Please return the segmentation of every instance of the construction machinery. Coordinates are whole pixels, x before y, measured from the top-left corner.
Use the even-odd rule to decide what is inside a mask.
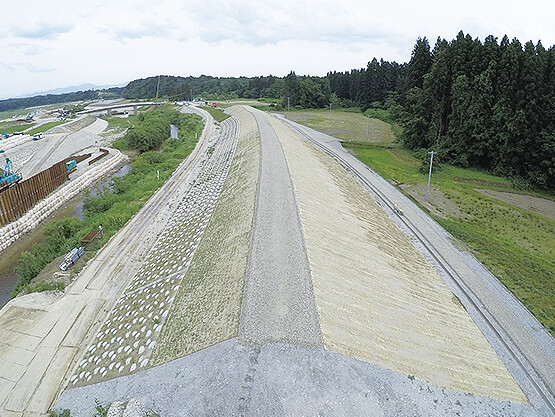
[[[13,173],[12,163],[10,159],[6,157],[4,169],[1,177],[0,178],[0,184],[4,185],[14,183],[20,180],[22,178],[14,172]],[[0,149],[0,153],[4,153],[4,151]]]

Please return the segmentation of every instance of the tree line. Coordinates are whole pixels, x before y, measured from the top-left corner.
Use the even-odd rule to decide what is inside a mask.
[[[119,98],[121,95],[121,87],[114,87],[109,89],[97,90],[89,90],[59,94],[50,94],[21,98],[11,98],[3,100],[0,100],[0,112],[38,106],[88,100],[95,100],[103,98]]]
[[[434,149],[444,162],[464,167],[476,167],[519,180],[522,185],[551,190],[555,188],[555,46],[546,49],[541,43],[526,42],[523,46],[518,39],[509,40],[505,35],[499,43],[494,36],[488,36],[483,42],[461,32],[451,41],[439,38],[432,50],[426,38],[418,38],[408,65],[372,60],[365,69],[327,75],[333,93],[341,99],[359,106],[364,110],[370,107],[382,106],[391,110],[392,114],[404,127],[403,144],[410,149]]]
[[[266,76],[254,77],[215,77],[203,75],[199,77],[156,76],[132,81],[126,87],[110,89],[106,92],[130,99],[153,99],[157,93],[160,98],[182,101],[200,97],[207,99],[262,98],[273,99],[279,109],[339,107],[360,107],[363,111],[372,107],[383,107],[389,110],[392,117],[404,127],[403,142],[408,149],[434,149],[442,161],[465,167],[475,167],[523,180],[522,184],[550,190],[555,190],[555,102],[554,47],[544,48],[541,42],[521,44],[517,39],[510,40],[505,35],[500,42],[490,35],[483,42],[461,32],[452,41],[438,38],[433,49],[426,38],[417,40],[409,62],[401,64],[373,58],[366,67],[345,72],[329,72],[325,77],[299,76],[293,70],[285,77]],[[97,92],[90,91],[22,99],[0,100],[0,110],[58,102],[98,98]]]
[[[469,166],[483,168],[506,176],[521,178],[535,187],[553,190],[555,185],[555,48],[546,50],[539,41],[535,46],[531,41],[523,45],[516,39],[509,41],[506,35],[499,44],[493,36],[487,37],[483,43],[460,32],[452,42],[439,39],[432,51],[425,37],[417,41],[407,69],[407,85],[404,99],[405,117],[405,145],[410,148],[436,148],[445,161],[464,167]]]

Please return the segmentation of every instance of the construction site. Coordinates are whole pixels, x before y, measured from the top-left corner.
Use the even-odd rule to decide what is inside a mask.
[[[0,231],[2,238],[0,245],[0,252],[7,256],[5,250],[15,243],[28,240],[38,226],[42,224],[68,202],[103,179],[108,178],[120,167],[126,163],[127,157],[117,150],[109,147],[111,139],[110,133],[104,133],[108,125],[106,121],[95,117],[90,109],[69,119],[69,113],[62,110],[53,111],[40,109],[28,114],[20,132],[0,135],[0,158],[2,162],[2,173],[0,177]],[[1,291],[0,306],[8,301],[7,296],[13,288],[13,282],[9,280],[0,284]],[[3,121],[3,125],[14,123],[9,119]],[[93,112],[100,115],[102,110],[97,110]],[[45,132],[35,133],[38,129]]]
[[[101,404],[111,416],[209,416],[218,415],[259,416],[331,415],[336,416],[543,416],[554,415],[555,345],[553,338],[519,301],[474,257],[406,196],[342,148],[340,140],[281,117],[246,105],[231,105],[224,110],[228,117],[219,123],[202,107],[181,105],[178,110],[201,115],[205,127],[194,150],[131,220],[88,261],[63,292],[32,293],[11,299],[0,311],[0,414],[7,417],[46,416],[51,411],[71,410],[71,416],[92,416]],[[40,140],[24,133],[0,140],[5,160],[0,189],[0,254],[70,199],[124,165],[128,157],[110,146],[110,138],[103,134],[109,124],[93,114],[108,111],[98,106],[44,133]],[[80,256],[77,247],[63,259],[66,269]],[[82,239],[83,246],[102,232],[101,224]],[[140,105],[128,104],[131,113]]]

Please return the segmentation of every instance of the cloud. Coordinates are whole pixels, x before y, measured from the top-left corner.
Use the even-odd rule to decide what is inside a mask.
[[[364,67],[373,57],[400,62],[409,61],[416,38],[426,36],[433,45],[438,36],[450,40],[461,30],[483,40],[487,35],[517,37],[522,41],[541,39],[546,49],[555,42],[552,18],[555,12],[555,2],[543,0],[506,0],[451,2],[438,7],[436,0],[375,2],[366,0],[321,0],[302,2],[295,0],[161,0],[155,2],[143,0],[97,0],[90,2],[63,0],[27,0],[23,2],[5,0],[1,10],[5,24],[0,34],[0,90],[4,95],[18,94],[24,91],[42,91],[66,85],[88,83],[105,84],[118,80],[129,80],[157,74],[192,75],[206,74],[224,76],[276,74],[285,76],[292,68],[299,74],[325,75],[327,71],[341,71]]]
[[[57,23],[49,22],[41,22],[37,23],[24,25],[19,24],[11,28],[11,32],[15,37],[31,39],[53,39],[58,37],[58,35],[70,32],[74,27],[74,23],[64,22]]]
[[[44,73],[53,72],[57,70],[52,67],[38,66],[32,63],[28,62],[0,62],[3,67],[12,72],[20,72],[23,70],[27,72],[36,73]]]
[[[114,27],[110,26],[103,26],[101,30],[109,34],[110,38],[116,40],[141,39],[147,37],[158,37],[163,38],[171,35],[171,31],[170,26],[162,24],[153,25],[152,23],[133,23],[131,24],[125,24]]]

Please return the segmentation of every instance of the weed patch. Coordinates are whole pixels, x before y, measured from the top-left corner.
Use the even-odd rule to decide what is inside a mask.
[[[214,117],[213,118],[219,123],[220,123],[229,117],[231,117],[229,115],[225,113],[220,109],[207,106],[201,107]]]

